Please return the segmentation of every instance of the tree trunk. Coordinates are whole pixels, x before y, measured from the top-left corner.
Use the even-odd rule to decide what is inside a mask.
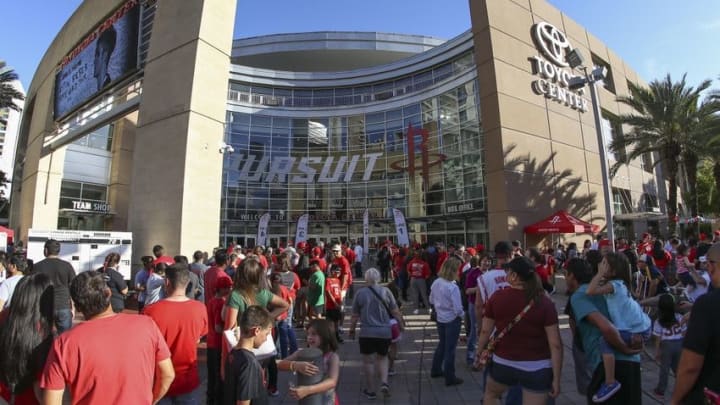
[[[677,190],[677,182],[678,164],[675,157],[666,158],[667,175],[667,179],[669,187],[667,204],[666,208],[668,220],[668,228],[669,236],[675,234],[677,225],[676,219],[677,213],[677,199],[678,195]]]
[[[697,189],[697,179],[699,159],[697,155],[693,153],[686,153],[683,163],[687,177],[687,195],[688,201],[684,201],[690,208],[691,217],[695,218],[699,216]],[[700,221],[695,223],[694,230],[695,236],[699,236],[700,225]]]
[[[715,183],[716,191],[719,195],[720,193],[720,160],[716,159],[713,165],[713,175]]]

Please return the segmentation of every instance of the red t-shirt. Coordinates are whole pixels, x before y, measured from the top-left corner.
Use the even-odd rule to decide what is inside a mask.
[[[527,314],[496,344],[495,353],[504,359],[516,361],[533,361],[550,359],[551,355],[545,328],[558,323],[558,315],[553,303],[548,297],[543,295],[538,303],[534,304]],[[524,290],[513,288],[500,289],[492,295],[484,308],[484,316],[495,320],[495,328],[501,332],[524,308],[527,303]]]
[[[175,262],[173,258],[165,255],[164,255],[157,258],[153,261],[153,266],[154,266],[159,263],[164,263],[168,266],[173,265]]]
[[[40,382],[41,389],[60,390],[69,385],[73,404],[79,405],[106,404],[151,404],[153,399],[152,389],[157,363],[171,357],[170,351],[156,324],[146,315],[120,314],[80,323],[56,338],[50,351]]]
[[[206,306],[210,300],[215,297],[216,287],[218,279],[222,278],[226,278],[230,279],[229,275],[221,268],[214,266],[208,269],[205,273],[204,278],[204,286],[205,300]]]
[[[208,333],[208,314],[204,305],[195,300],[179,301],[170,301],[166,299],[144,308],[144,314],[153,319],[158,326],[168,345],[171,353],[175,377],[166,395],[171,397],[188,393],[192,391],[200,385],[198,370],[197,349],[200,338]]]
[[[408,272],[411,278],[422,278],[427,279],[430,274],[430,270],[429,266],[426,262],[418,258],[414,258],[408,263],[407,268]]]
[[[341,284],[339,278],[327,277],[325,281],[325,296],[326,294],[325,305],[326,309],[336,309],[340,307],[334,303],[332,299],[327,298],[331,296],[335,299],[335,302],[340,303],[342,302],[341,291]]]
[[[269,265],[267,259],[264,255],[259,255],[258,258],[259,262],[263,268],[264,269],[268,269]]]
[[[208,321],[208,332],[206,340],[206,347],[212,349],[220,349],[222,341],[222,333],[216,332],[215,329],[215,325],[225,326],[221,316],[223,307],[226,301],[225,298],[214,297],[207,303]]]
[[[655,263],[655,265],[661,272],[665,271],[669,263],[672,259],[672,256],[666,251],[664,251],[664,256],[660,259],[658,259],[653,256],[653,259]]]
[[[438,253],[438,256],[436,264],[436,271],[438,271],[441,269],[442,265],[447,259],[449,257],[449,253],[447,251],[443,251]]]
[[[535,271],[543,282],[548,283],[549,281],[550,271],[548,266],[539,264],[535,266]]]
[[[292,291],[283,285],[280,285],[280,296],[283,300],[289,304],[291,304],[293,297]],[[288,315],[288,311],[284,312],[278,316],[276,320],[281,321],[287,319]]]
[[[340,267],[340,276],[341,286],[342,290],[347,290],[352,283],[353,280],[349,262],[345,257],[341,256],[337,257],[333,260],[333,264]]]

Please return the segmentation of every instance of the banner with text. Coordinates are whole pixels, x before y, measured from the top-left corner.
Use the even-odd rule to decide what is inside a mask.
[[[295,244],[306,241],[307,239],[307,234],[309,214],[304,214],[298,218],[297,225],[296,235],[295,240]]]
[[[403,214],[399,209],[393,208],[393,214],[396,228],[398,243],[397,241],[398,246],[403,247],[409,246],[409,238],[407,230],[405,218]]]
[[[369,213],[368,209],[365,209],[363,216],[363,250],[364,254],[368,254],[369,252]]]
[[[258,231],[256,241],[256,246],[265,246],[267,241],[267,236],[268,226],[270,218],[270,213],[265,213],[260,217],[258,225]]]

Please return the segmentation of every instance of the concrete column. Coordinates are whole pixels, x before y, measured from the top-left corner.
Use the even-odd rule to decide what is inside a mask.
[[[162,244],[169,255],[180,254],[190,255],[196,249],[209,250],[218,244],[220,215],[222,155],[218,153],[219,143],[223,139],[228,81],[236,0],[215,0],[195,1],[159,0],[154,23],[148,59],[145,69],[142,98],[137,129],[130,200],[129,223],[134,236],[134,258],[150,253],[153,244]]]
[[[108,188],[108,202],[112,205],[112,210],[115,214],[109,221],[109,229],[116,231],[128,231],[128,219],[130,198],[131,180],[131,176],[133,173],[133,158],[135,146],[136,132],[136,127],[138,116],[138,112],[134,112],[115,122],[113,127],[112,158],[110,173],[110,178]]]

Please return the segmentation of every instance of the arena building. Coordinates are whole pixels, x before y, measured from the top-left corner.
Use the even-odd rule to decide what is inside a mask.
[[[402,34],[355,32],[315,32],[232,39],[236,0],[204,2],[109,0],[83,2],[58,34],[39,65],[28,92],[13,181],[11,224],[20,239],[27,240],[28,229],[79,229],[133,232],[136,256],[146,254],[154,243],[161,243],[171,252],[190,252],[236,241],[244,245],[255,245],[260,216],[269,213],[268,242],[280,244],[295,238],[297,219],[308,214],[307,238],[346,240],[363,236],[363,216],[368,212],[370,243],[394,237],[393,207],[405,215],[410,241],[438,240],[473,243],[522,238],[523,228],[560,209],[603,227],[605,222],[601,167],[593,110],[587,88],[571,89],[570,81],[581,72],[568,66],[567,52],[579,48],[589,66],[604,66],[608,73],[599,90],[602,130],[606,143],[624,132],[612,118],[629,111],[615,97],[628,93],[628,83],[641,81],[634,71],[592,34],[543,0],[470,1],[472,28],[449,40]],[[612,180],[612,200],[618,233],[632,236],[658,224],[666,187],[660,173],[654,172],[651,155],[621,168]]]

